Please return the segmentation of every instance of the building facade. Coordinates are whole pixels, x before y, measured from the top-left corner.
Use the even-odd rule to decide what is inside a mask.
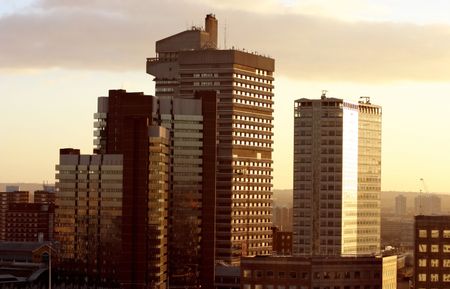
[[[197,91],[191,99],[158,98],[140,93],[129,93],[123,90],[111,90],[108,97],[99,97],[98,102],[98,111],[95,115],[95,154],[92,158],[105,157],[110,155],[119,156],[123,159],[121,174],[121,199],[116,199],[120,215],[116,218],[119,224],[116,245],[122,251],[116,257],[114,268],[116,275],[110,279],[125,288],[139,288],[147,286],[154,288],[167,288],[169,277],[171,286],[186,286],[196,288],[201,285],[214,284],[215,244],[216,182],[217,148],[217,100],[215,91]],[[72,256],[62,256],[71,263]],[[68,224],[62,224],[63,232]],[[103,240],[95,241],[101,246]],[[75,182],[73,178],[66,182]],[[99,266],[111,266],[107,263]],[[71,184],[72,189],[78,185]],[[57,185],[59,193],[60,182]]]
[[[41,242],[53,240],[54,220],[54,205],[45,204],[23,203],[10,203],[6,213],[6,224],[5,241],[10,242]]]
[[[69,276],[78,275],[81,280],[86,280],[111,286],[119,286],[116,277],[121,270],[120,261],[120,254],[117,254],[117,248],[121,248],[123,236],[122,232],[123,224],[122,218],[123,182],[123,157],[119,155],[81,155],[78,149],[61,149],[59,163],[56,167],[56,181],[55,238],[60,244],[59,256],[61,261],[60,268],[63,276]]]
[[[29,201],[29,191],[14,191],[20,187],[15,186],[9,186],[6,192],[0,192],[0,241],[6,241],[7,212],[10,204],[20,203],[23,204],[27,204]]]
[[[194,28],[163,39],[156,42],[156,57],[147,59],[147,73],[154,76],[156,96],[162,99],[166,97],[181,98],[191,98],[199,91],[212,90],[217,92],[218,104],[218,164],[216,188],[217,197],[215,219],[215,259],[238,265],[240,257],[271,253],[272,191],[272,159],[273,81],[274,59],[250,53],[234,50],[217,50],[217,19],[212,15],[207,15],[205,22],[205,29]]]
[[[378,253],[380,249],[380,201],[381,179],[381,107],[371,104],[368,100],[354,103],[334,98],[327,98],[324,93],[320,99],[300,99],[295,102],[294,127],[294,178],[293,229],[294,254],[305,255],[361,255]]]
[[[421,215],[415,217],[415,240],[414,259],[415,257],[414,284],[416,289],[428,289],[435,288],[439,289],[450,288],[450,216],[429,216]]]
[[[397,279],[397,256],[381,257],[329,257],[325,258],[321,257],[292,257],[270,256],[262,257],[244,258],[241,262],[241,289],[276,289],[280,288],[301,289],[396,289]]]
[[[287,256],[292,255],[292,231],[284,231],[280,230],[276,227],[273,227],[273,254],[276,255],[283,255]]]
[[[402,195],[398,195],[395,199],[395,215],[398,216],[404,216],[406,215],[407,205],[407,199],[406,197]]]
[[[55,193],[54,191],[40,190],[34,192],[34,203],[39,204],[54,204],[55,202]]]

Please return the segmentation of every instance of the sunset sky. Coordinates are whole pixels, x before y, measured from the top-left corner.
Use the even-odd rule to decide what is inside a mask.
[[[271,56],[276,60],[275,85],[274,189],[292,188],[293,146],[293,101],[298,98],[319,98],[323,89],[329,90],[328,96],[356,100],[361,96],[371,96],[372,102],[383,106],[382,190],[415,191],[421,189],[420,178],[424,178],[430,192],[450,192],[450,16],[450,2],[442,0],[419,1],[393,0],[364,1],[360,0],[245,0],[0,0],[0,182],[54,182],[54,167],[58,160],[59,147],[79,147],[83,153],[92,153],[93,115],[96,109],[96,97],[106,95],[109,89],[120,88],[154,94],[154,84],[151,77],[145,73],[145,58],[154,56],[154,41],[194,26],[202,26],[206,13],[214,13],[219,20],[220,46],[233,47]]]

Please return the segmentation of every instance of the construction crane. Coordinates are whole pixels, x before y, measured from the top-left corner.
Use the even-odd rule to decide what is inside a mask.
[[[427,210],[425,211],[429,210],[430,205],[429,207],[428,201],[427,199],[425,200],[423,195],[421,194],[424,193],[425,193],[425,197],[428,197],[428,188],[424,179],[422,178],[418,179],[421,183],[421,187],[419,193],[419,215],[423,215],[423,201],[425,201],[426,201],[427,205],[426,203]]]

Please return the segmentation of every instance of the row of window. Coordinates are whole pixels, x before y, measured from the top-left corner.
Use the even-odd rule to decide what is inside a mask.
[[[418,251],[422,253],[430,252],[433,253],[439,253],[441,252],[446,253],[450,253],[450,244],[446,244],[442,245],[434,244],[429,245],[427,244],[419,244],[418,247]],[[429,252],[428,250],[429,248]]]
[[[238,137],[259,138],[257,139],[271,139],[271,135],[255,133],[250,133],[238,131],[233,131],[232,135]],[[263,131],[267,129],[267,131],[270,131],[270,128],[266,128],[262,127],[262,129]]]
[[[250,92],[238,90],[233,90],[233,94],[236,96],[241,96],[254,97],[259,99],[268,100],[272,100],[272,96],[270,95],[265,95],[263,94]]]
[[[450,230],[440,230],[436,229],[430,230],[420,229],[419,232],[419,238],[428,238],[429,235],[432,238],[438,238],[441,236],[444,238],[450,238]]]
[[[233,76],[234,78],[238,78],[253,81],[265,83],[270,84],[273,82],[271,80],[267,80],[262,78],[245,75],[244,74],[234,73]],[[262,73],[258,73],[258,71],[264,71],[262,70],[257,70],[256,74],[261,75],[267,75],[267,71],[265,71]]]
[[[428,260],[429,262],[429,266],[435,268],[439,268],[441,263],[441,260],[437,259],[429,259],[431,260],[421,258],[421,259],[418,260],[418,266],[421,267],[427,267],[428,265]],[[450,259],[443,259],[442,262],[442,267],[449,268],[450,268]]]
[[[254,117],[242,115],[234,115],[233,114],[232,119],[239,120],[250,121],[260,123],[266,123],[271,124],[272,122],[272,120],[270,119],[261,118],[257,117]]]
[[[233,103],[243,104],[248,105],[259,107],[272,108],[272,104],[271,103],[267,103],[250,100],[237,98],[233,98]]]
[[[249,161],[251,162],[243,161],[235,161],[234,160],[233,165],[239,166],[250,167],[271,167],[271,163],[265,162],[255,162]]]
[[[238,82],[234,82],[233,85],[238,87],[242,87],[244,88],[257,90],[259,91],[263,91],[272,92],[272,88],[265,87],[251,84],[244,83]]]
[[[442,274],[436,274],[438,273],[429,274],[422,273],[418,274],[418,281],[421,282],[427,282],[428,279],[431,282],[441,282],[439,281],[446,282],[450,282],[450,274],[446,273]]]
[[[271,187],[263,186],[259,186],[251,184],[253,185],[251,186],[232,186],[232,190],[235,191],[271,191]]]

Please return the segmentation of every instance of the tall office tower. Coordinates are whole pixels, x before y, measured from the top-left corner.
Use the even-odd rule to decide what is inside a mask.
[[[380,230],[381,124],[381,107],[370,104],[369,100],[353,103],[322,95],[321,99],[300,99],[295,102],[294,167],[293,250],[296,255],[349,255],[378,253],[380,248]]]
[[[404,196],[400,194],[401,195],[396,196],[395,201],[395,214],[398,216],[402,216],[406,215],[406,206],[407,198]]]
[[[171,163],[169,198],[169,228],[168,241],[170,285],[175,286],[189,286],[206,285],[208,279],[211,287],[214,279],[214,248],[215,240],[214,236],[215,217],[215,189],[217,122],[217,100],[215,91],[198,92],[193,99],[179,99],[171,97],[166,97],[159,100],[159,109],[157,118],[162,126],[166,127],[171,133],[171,151],[170,155]]]
[[[358,133],[358,181],[357,218],[357,253],[361,255],[367,254],[380,253],[381,222],[381,155],[382,117],[382,110],[380,106],[371,104],[369,97],[362,97],[358,104]]]
[[[119,248],[123,237],[121,233],[122,224],[123,174],[123,157],[119,155],[80,155],[80,150],[70,149],[61,149],[59,163],[56,167],[56,180],[55,239],[59,241],[60,246],[59,255],[61,262],[60,268],[64,276],[71,276],[78,274],[83,277],[87,277],[90,283],[99,282],[113,286],[118,284],[113,281],[120,270]]]
[[[274,60],[257,54],[234,50],[217,50],[217,19],[212,15],[206,15],[205,30],[195,28],[179,33],[156,42],[156,57],[147,59],[147,72],[155,77],[156,95],[162,99],[166,97],[181,98],[192,98],[197,91],[210,90],[218,91],[218,158],[216,191],[217,195],[215,222],[215,231],[216,239],[215,258],[227,263],[238,264],[241,255],[247,256],[271,253],[272,185],[272,157],[273,83]]]
[[[15,203],[25,203],[25,204],[29,202],[29,191],[15,191],[12,189],[18,189],[18,186],[12,186],[14,187],[7,188],[7,192],[0,192],[0,241],[6,241],[6,226],[7,224],[6,217],[9,205]]]
[[[123,155],[123,182],[122,233],[120,269],[118,279],[124,288],[139,288],[152,285],[165,289],[167,277],[167,219],[161,220],[162,216],[167,216],[167,195],[160,192],[161,188],[159,184],[154,188],[150,182],[150,173],[159,169],[163,176],[165,169],[151,162],[151,149],[150,137],[158,137],[149,135],[149,131],[153,124],[153,115],[156,110],[156,98],[142,93],[128,93],[123,90],[109,90],[109,98],[100,98],[98,112],[95,116],[98,120],[95,124],[97,138],[94,143],[97,144],[96,152]],[[150,217],[156,213],[152,210],[157,205],[163,215]],[[151,247],[150,245],[160,241],[159,246]],[[160,223],[155,228],[155,217]],[[154,254],[156,248],[160,248],[158,254]],[[165,145],[163,141],[159,141],[159,146]],[[160,134],[160,138],[169,138]],[[155,230],[160,233],[155,235]],[[154,201],[156,197],[158,205]],[[152,164],[158,166],[153,168]]]
[[[168,222],[167,218],[168,210],[168,195],[170,159],[170,135],[166,128],[154,125],[149,128],[149,183],[148,206],[148,220],[149,228],[147,233],[148,245],[147,243],[149,262],[148,268],[149,272],[150,287],[158,288],[162,289],[167,287],[167,274],[168,270],[167,235]]]

